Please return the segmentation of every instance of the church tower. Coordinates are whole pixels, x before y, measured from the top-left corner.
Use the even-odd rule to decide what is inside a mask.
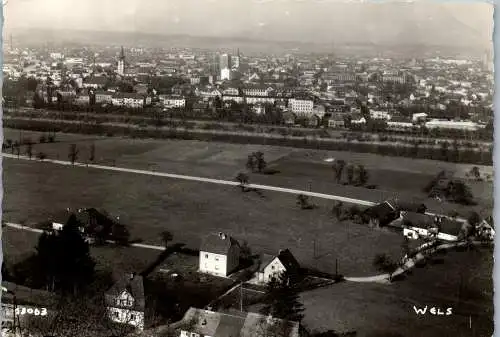
[[[123,47],[122,45],[118,62],[117,71],[117,72],[120,76],[124,76],[125,70],[125,56]]]

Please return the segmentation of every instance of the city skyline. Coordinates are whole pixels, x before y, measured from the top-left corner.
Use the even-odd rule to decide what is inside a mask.
[[[228,0],[196,0],[159,2],[155,0],[141,3],[136,0],[123,0],[118,7],[116,2],[91,0],[84,2],[53,0],[44,0],[44,15],[39,15],[37,3],[41,0],[26,0],[18,2],[9,2],[5,8],[5,33],[9,34],[27,28],[71,29],[88,31],[139,32],[166,35],[185,35],[229,38],[242,37],[265,40],[294,41],[330,44],[360,43],[379,44],[392,44],[407,43],[463,47],[491,49],[493,27],[493,5],[488,3],[440,2],[423,1],[414,3],[371,3],[328,1],[238,1],[238,6]]]

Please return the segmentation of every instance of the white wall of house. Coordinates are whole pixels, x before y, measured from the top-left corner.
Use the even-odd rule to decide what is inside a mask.
[[[226,255],[216,254],[208,252],[200,251],[199,262],[199,272],[205,273],[217,276],[222,276],[224,277],[230,274],[234,269],[238,267],[239,263],[239,248],[236,246],[232,246],[229,251],[227,257]]]
[[[215,254],[213,253],[200,251],[199,268],[200,272],[214,275],[219,276],[227,276],[228,264],[228,260],[226,255]]]
[[[109,317],[112,321],[123,324],[128,324],[133,326],[141,330],[144,329],[144,313],[142,312],[121,308],[117,308],[109,307],[108,309]]]
[[[447,241],[451,241],[451,242],[459,240],[458,239],[458,237],[454,235],[449,234],[440,232],[440,233],[437,234],[437,238],[440,240]]]
[[[276,257],[268,264],[269,265],[264,268],[263,275],[263,282],[268,283],[274,277],[278,278],[277,277],[282,273],[286,271],[285,267],[277,257]]]

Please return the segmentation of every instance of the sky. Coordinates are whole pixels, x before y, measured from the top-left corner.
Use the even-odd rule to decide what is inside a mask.
[[[197,36],[246,37],[286,41],[325,43],[386,43],[425,42],[433,44],[481,45],[489,46],[493,29],[493,6],[489,3],[457,1],[429,1],[419,0],[415,2],[346,2],[323,0],[83,0],[8,0],[5,10],[5,28],[7,33],[13,33],[20,28],[46,28],[109,31],[138,31],[165,34],[184,34]]]

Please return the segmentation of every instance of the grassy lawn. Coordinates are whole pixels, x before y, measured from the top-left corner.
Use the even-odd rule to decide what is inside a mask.
[[[374,254],[386,252],[394,256],[400,256],[402,238],[400,234],[373,230],[361,225],[337,222],[330,214],[330,203],[324,200],[313,200],[319,207],[313,210],[300,210],[296,205],[295,195],[272,192],[264,192],[264,199],[253,193],[242,193],[237,188],[218,185],[123,173],[118,174],[105,171],[74,167],[66,167],[45,163],[33,163],[8,159],[4,159],[5,180],[4,221],[32,223],[46,220],[51,214],[67,208],[96,207],[105,209],[113,215],[119,215],[121,221],[129,226],[133,238],[140,238],[149,243],[161,244],[159,233],[166,228],[174,233],[174,242],[181,242],[194,249],[199,248],[201,238],[212,232],[225,231],[241,241],[247,240],[255,253],[275,254],[280,249],[289,248],[303,265],[329,272],[334,272],[336,258],[341,273],[355,276],[373,273],[372,261]]]
[[[388,332],[399,332],[403,336],[427,337],[440,336],[491,336],[493,328],[492,275],[493,258],[491,252],[485,250],[480,253],[462,252],[450,252],[443,258],[444,262],[415,269],[405,280],[388,285],[361,283],[343,283],[301,294],[306,310],[305,324],[321,330],[333,329],[344,331],[358,330],[360,336],[370,336],[369,332],[377,329],[386,333],[378,336],[388,336]],[[413,308],[414,304],[419,307],[436,306],[443,308],[453,307],[453,316],[417,316]],[[457,301],[462,277],[461,304]],[[469,315],[471,316],[473,330],[469,328]]]
[[[149,169],[173,173],[233,180],[239,171],[244,171],[247,155],[254,151],[262,150],[270,167],[280,170],[279,174],[268,176],[255,174],[251,176],[250,182],[316,191],[359,198],[376,202],[387,198],[398,197],[405,200],[416,200],[425,202],[433,212],[447,213],[455,209],[465,216],[471,208],[488,214],[492,208],[493,191],[492,183],[485,182],[469,183],[473,193],[479,203],[477,207],[468,207],[429,200],[421,190],[435,174],[444,169],[455,171],[457,176],[461,176],[473,166],[427,160],[382,156],[374,154],[297,149],[282,147],[228,144],[224,143],[190,141],[112,138],[58,133],[56,137],[57,143],[35,145],[33,153],[44,152],[51,158],[67,159],[69,144],[76,143],[80,151],[79,161],[87,161],[91,144],[95,144],[96,163],[107,165],[114,165],[142,169]],[[330,163],[324,162],[326,158],[343,159],[351,163],[365,165],[369,172],[369,184],[374,184],[378,186],[377,190],[338,185],[333,180],[333,174]],[[19,139],[19,130],[5,129],[4,139]],[[22,131],[23,137],[29,137],[33,140],[38,140],[40,132]],[[491,167],[479,167],[485,173],[491,171]]]

